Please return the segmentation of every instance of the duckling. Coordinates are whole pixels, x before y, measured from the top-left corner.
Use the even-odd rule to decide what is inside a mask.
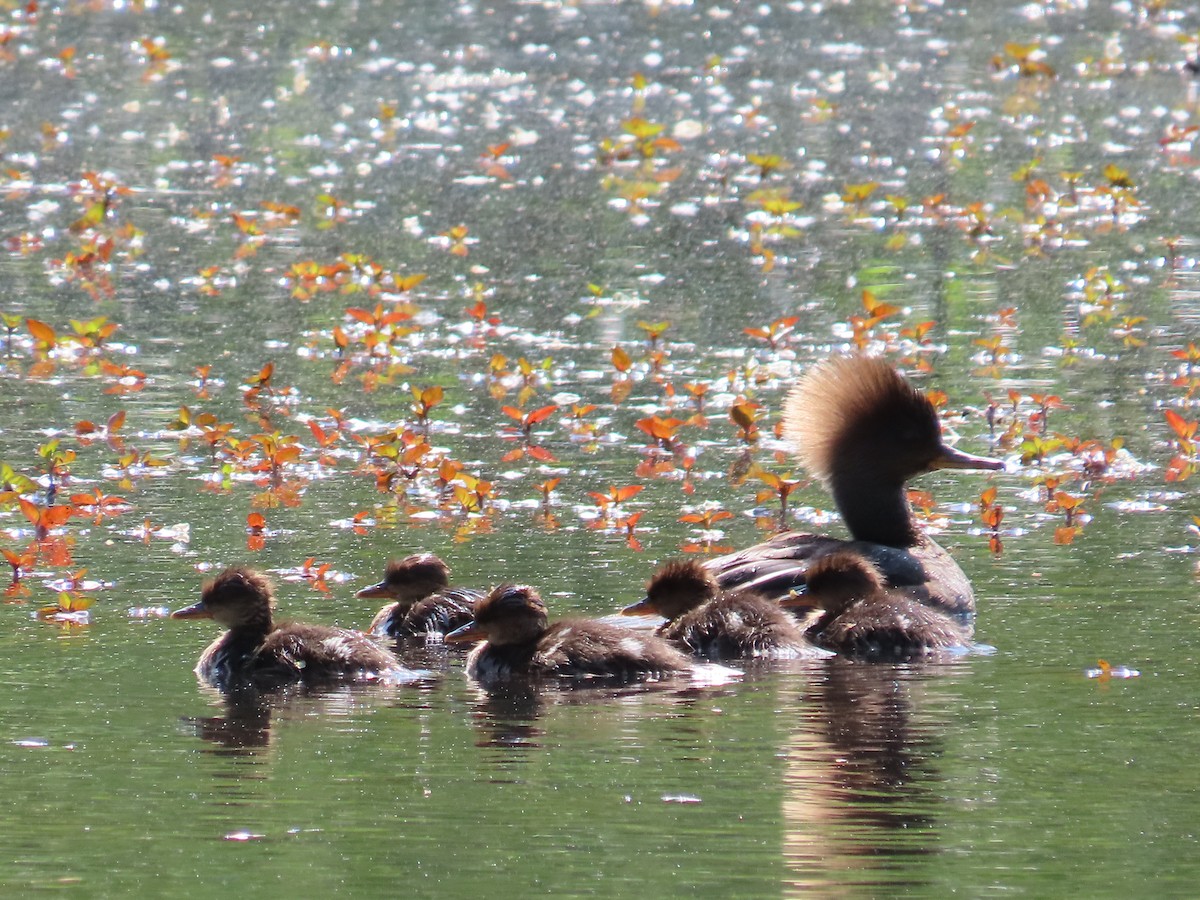
[[[275,605],[274,586],[266,576],[248,567],[231,567],[204,585],[199,602],[171,613],[173,619],[210,618],[229,629],[206,648],[195,667],[198,678],[222,690],[245,686],[271,690],[295,682],[314,684],[341,681],[391,681],[412,680],[417,674],[404,668],[396,657],[359,632],[333,627],[296,623],[274,624],[272,614]]]
[[[880,571],[887,585],[901,590],[919,602],[949,613],[972,614],[976,606],[970,583],[953,558],[918,529],[907,500],[905,482],[920,474],[942,468],[1003,469],[1003,461],[969,455],[944,444],[936,411],[929,399],[905,380],[888,362],[860,354],[829,359],[813,368],[792,391],[785,404],[784,429],[796,448],[801,463],[828,486],[852,539],[796,532],[785,533],[744,550],[708,562],[722,589],[749,588],[779,599],[803,588],[807,567],[827,554],[847,548],[866,558]]]
[[[484,596],[482,592],[449,586],[449,569],[445,562],[432,553],[417,553],[387,564],[383,581],[356,592],[356,598],[387,598],[395,600],[379,610],[368,629],[369,633],[378,637],[439,637],[471,621],[473,605]]]
[[[740,657],[800,658],[831,655],[811,644],[798,622],[774,602],[752,591],[722,592],[711,572],[695,560],[669,561],[658,569],[648,583],[644,599],[622,610],[623,615],[660,614],[668,620],[655,631],[661,637],[695,656],[713,659]]]
[[[827,555],[813,562],[807,572],[807,593],[781,601],[784,607],[816,607],[823,612],[808,631],[816,644],[841,653],[881,657],[905,657],[929,652],[970,646],[970,635],[966,628],[946,613],[919,603],[900,591],[888,589],[880,572],[868,559],[855,551],[841,550]]]
[[[688,658],[660,638],[585,619],[569,619],[549,625],[546,607],[538,592],[530,586],[505,584],[494,589],[476,606],[474,621],[446,635],[448,644],[487,638],[469,653],[466,673],[477,681],[486,682],[526,676],[571,676],[627,681],[689,671],[692,667]]]

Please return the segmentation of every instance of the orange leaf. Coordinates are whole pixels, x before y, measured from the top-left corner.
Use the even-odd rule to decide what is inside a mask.
[[[22,512],[31,523],[36,525],[39,521],[40,517],[40,508],[35,504],[23,498],[18,498],[19,505]]]
[[[1054,543],[1060,545],[1066,545],[1072,543],[1079,529],[1075,527],[1062,526],[1055,529]]]
[[[57,335],[54,329],[46,323],[30,318],[26,318],[26,324],[27,328],[32,336],[39,342],[47,347],[54,346],[57,342]]]
[[[525,423],[529,425],[540,423],[554,413],[559,407],[555,404],[551,404],[529,413],[524,419]]]
[[[1184,419],[1172,410],[1167,409],[1164,413],[1167,420],[1179,438],[1186,440],[1191,440],[1195,435],[1198,423],[1195,421],[1188,421]]]

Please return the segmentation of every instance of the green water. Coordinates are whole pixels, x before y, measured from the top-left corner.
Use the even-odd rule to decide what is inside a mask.
[[[129,501],[121,516],[72,518],[56,537],[71,558],[40,556],[0,611],[0,891],[204,896],[361,895],[934,896],[1189,895],[1195,882],[1196,604],[1193,479],[1166,480],[1179,441],[1163,414],[1196,415],[1175,352],[1196,338],[1195,84],[1180,69],[1200,27],[1192,11],[1102,4],[480,4],[44,5],[34,14],[0,1],[0,312],[14,316],[0,362],[0,461],[39,483],[25,498],[46,506],[45,442],[77,452],[55,500],[98,489]],[[377,579],[386,557],[436,550],[464,586],[531,581],[557,614],[607,615],[635,599],[656,564],[695,542],[743,548],[769,535],[778,505],[738,478],[745,448],[727,414],[738,395],[761,403],[755,461],[776,475],[799,474],[771,433],[786,389],[813,361],[848,348],[864,287],[904,310],[877,328],[873,346],[946,397],[947,422],[971,453],[988,450],[987,396],[1010,418],[1008,395],[1059,394],[1047,432],[1123,445],[1128,457],[1097,475],[1060,448],[1023,466],[1019,439],[997,448],[1009,472],[925,477],[948,546],[976,585],[980,653],[941,663],[754,665],[732,684],[487,695],[465,680],[461,656],[432,649],[407,660],[434,673],[421,685],[273,697],[247,709],[199,687],[190,669],[215,630],[155,613],[191,602],[211,571],[239,561],[275,571],[286,616],[363,628],[375,612],[352,593]],[[381,492],[362,442],[415,419],[409,385],[443,387],[428,443],[496,487],[482,514],[457,507],[428,471]],[[183,406],[231,425],[233,437],[295,436],[302,458],[283,467],[300,503],[262,506],[268,486],[175,427]],[[365,277],[298,298],[295,264],[331,265],[344,253],[423,280],[406,294],[369,295]],[[707,385],[706,422],[680,426],[694,467],[652,476],[641,418],[696,415],[686,384]],[[370,358],[348,309],[401,308],[409,300],[420,330],[398,337],[386,362]],[[101,582],[84,627],[37,620],[62,579],[82,569]],[[38,351],[26,318],[71,334],[71,319],[119,323],[104,351]],[[1065,517],[1035,484],[1040,474],[1065,475],[1088,515],[1070,545],[1053,541]],[[524,412],[560,405],[530,436],[556,459],[514,457],[507,405]],[[595,527],[597,493],[636,483],[633,526]],[[820,486],[806,483],[792,496],[793,526],[836,529]],[[1002,554],[992,555],[975,504],[990,483],[1005,511]],[[0,547],[20,552],[34,536],[12,497],[0,502]],[[86,171],[112,185],[108,211],[89,223],[78,184]],[[115,445],[80,440],[75,424],[127,413]],[[1006,44],[1037,44],[1057,75],[1020,74]],[[275,393],[257,413],[244,402],[245,386],[271,361]],[[333,567],[327,594],[289,577],[310,557]],[[795,333],[776,350],[745,332],[792,315]],[[615,345],[631,355],[629,398],[613,395]],[[100,359],[145,373],[142,389],[124,392]],[[1141,671],[1138,678],[1088,679],[1099,658]],[[308,420],[335,429],[343,433],[323,460]],[[267,516],[265,547],[248,549],[247,514]],[[708,536],[682,514],[729,510]],[[130,447],[167,464],[118,471]],[[637,138],[634,116],[663,127],[659,141]],[[770,215],[762,189],[802,207]],[[992,368],[980,342],[1000,338],[1005,354]],[[88,236],[115,241],[87,267]],[[899,331],[933,321],[926,347]],[[558,477],[547,522],[538,485]],[[465,311],[481,300],[499,324],[482,324]],[[641,323],[671,323],[653,349]],[[239,229],[233,213],[255,219],[262,238]],[[272,223],[266,202],[299,210]],[[194,384],[200,365],[212,366],[207,393]],[[840,199],[874,181],[868,200]]]

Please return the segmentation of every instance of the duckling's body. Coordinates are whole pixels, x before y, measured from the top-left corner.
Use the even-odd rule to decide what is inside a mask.
[[[587,619],[568,619],[548,625],[545,603],[532,587],[514,585],[499,586],[476,606],[474,622],[447,635],[447,642],[454,643],[487,638],[467,656],[467,675],[482,682],[524,677],[584,677],[626,681],[669,675],[691,669],[688,658],[658,637]]]
[[[623,610],[625,615],[660,614],[668,620],[655,631],[664,639],[694,656],[712,659],[757,657],[786,658],[822,657],[830,654],[813,645],[795,619],[766,597],[750,591],[722,592],[712,574],[696,560],[680,560],[665,563],[648,582],[645,599]]]
[[[473,605],[484,596],[482,592],[449,586],[449,569],[443,561],[433,554],[421,553],[388,563],[383,581],[356,592],[357,598],[389,598],[394,600],[379,610],[368,629],[371,634],[381,637],[401,638],[412,637],[440,637],[471,621]]]
[[[749,588],[779,599],[804,588],[808,567],[828,554],[845,549],[869,559],[888,584],[918,602],[949,613],[973,614],[976,602],[969,582],[951,555],[918,529],[906,496],[906,482],[917,475],[940,468],[1002,469],[1003,462],[965,454],[943,444],[937,412],[931,402],[883,360],[857,355],[830,359],[812,369],[789,395],[784,412],[784,429],[795,445],[802,463],[827,484],[853,540],[803,533],[787,533],[750,548],[708,562],[722,589]]]
[[[274,592],[270,580],[249,568],[229,568],[203,587],[200,602],[172,613],[172,618],[211,618],[229,629],[206,648],[194,669],[200,679],[222,690],[245,686],[271,690],[291,683],[318,684],[343,681],[403,680],[414,677],[395,656],[358,632],[334,627],[299,623],[273,623]]]
[[[807,572],[807,595],[783,601],[784,605],[813,606],[822,611],[809,630],[810,637],[821,646],[845,654],[876,657],[906,657],[944,650],[967,648],[970,644],[970,633],[963,623],[942,611],[921,604],[902,592],[887,587],[879,570],[866,558],[852,551],[843,550],[827,555],[814,562]]]

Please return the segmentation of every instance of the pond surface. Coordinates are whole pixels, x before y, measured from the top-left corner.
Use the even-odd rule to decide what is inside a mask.
[[[244,5],[82,2],[22,5],[0,0],[0,380],[0,541],[15,575],[0,611],[0,889],[206,896],[503,894],[695,896],[1057,895],[1189,894],[1197,880],[1196,495],[1197,83],[1182,65],[1200,52],[1200,20],[1168,3],[304,3]],[[431,647],[409,656],[434,674],[421,684],[272,697],[247,706],[198,687],[191,669],[213,628],[163,619],[221,566],[245,562],[275,574],[287,616],[363,628],[376,609],[352,597],[393,555],[435,550],[463,584],[536,583],[556,614],[606,615],[633,601],[660,560],[748,546],[778,529],[782,491],[790,528],[839,529],[821,486],[805,479],[775,434],[782,396],[811,362],[858,348],[885,355],[937,396],[960,448],[1004,457],[1007,472],[924,477],[913,503],[976,584],[980,652],[945,662],[754,664],[730,684],[486,693],[466,681],[461,655]]]

